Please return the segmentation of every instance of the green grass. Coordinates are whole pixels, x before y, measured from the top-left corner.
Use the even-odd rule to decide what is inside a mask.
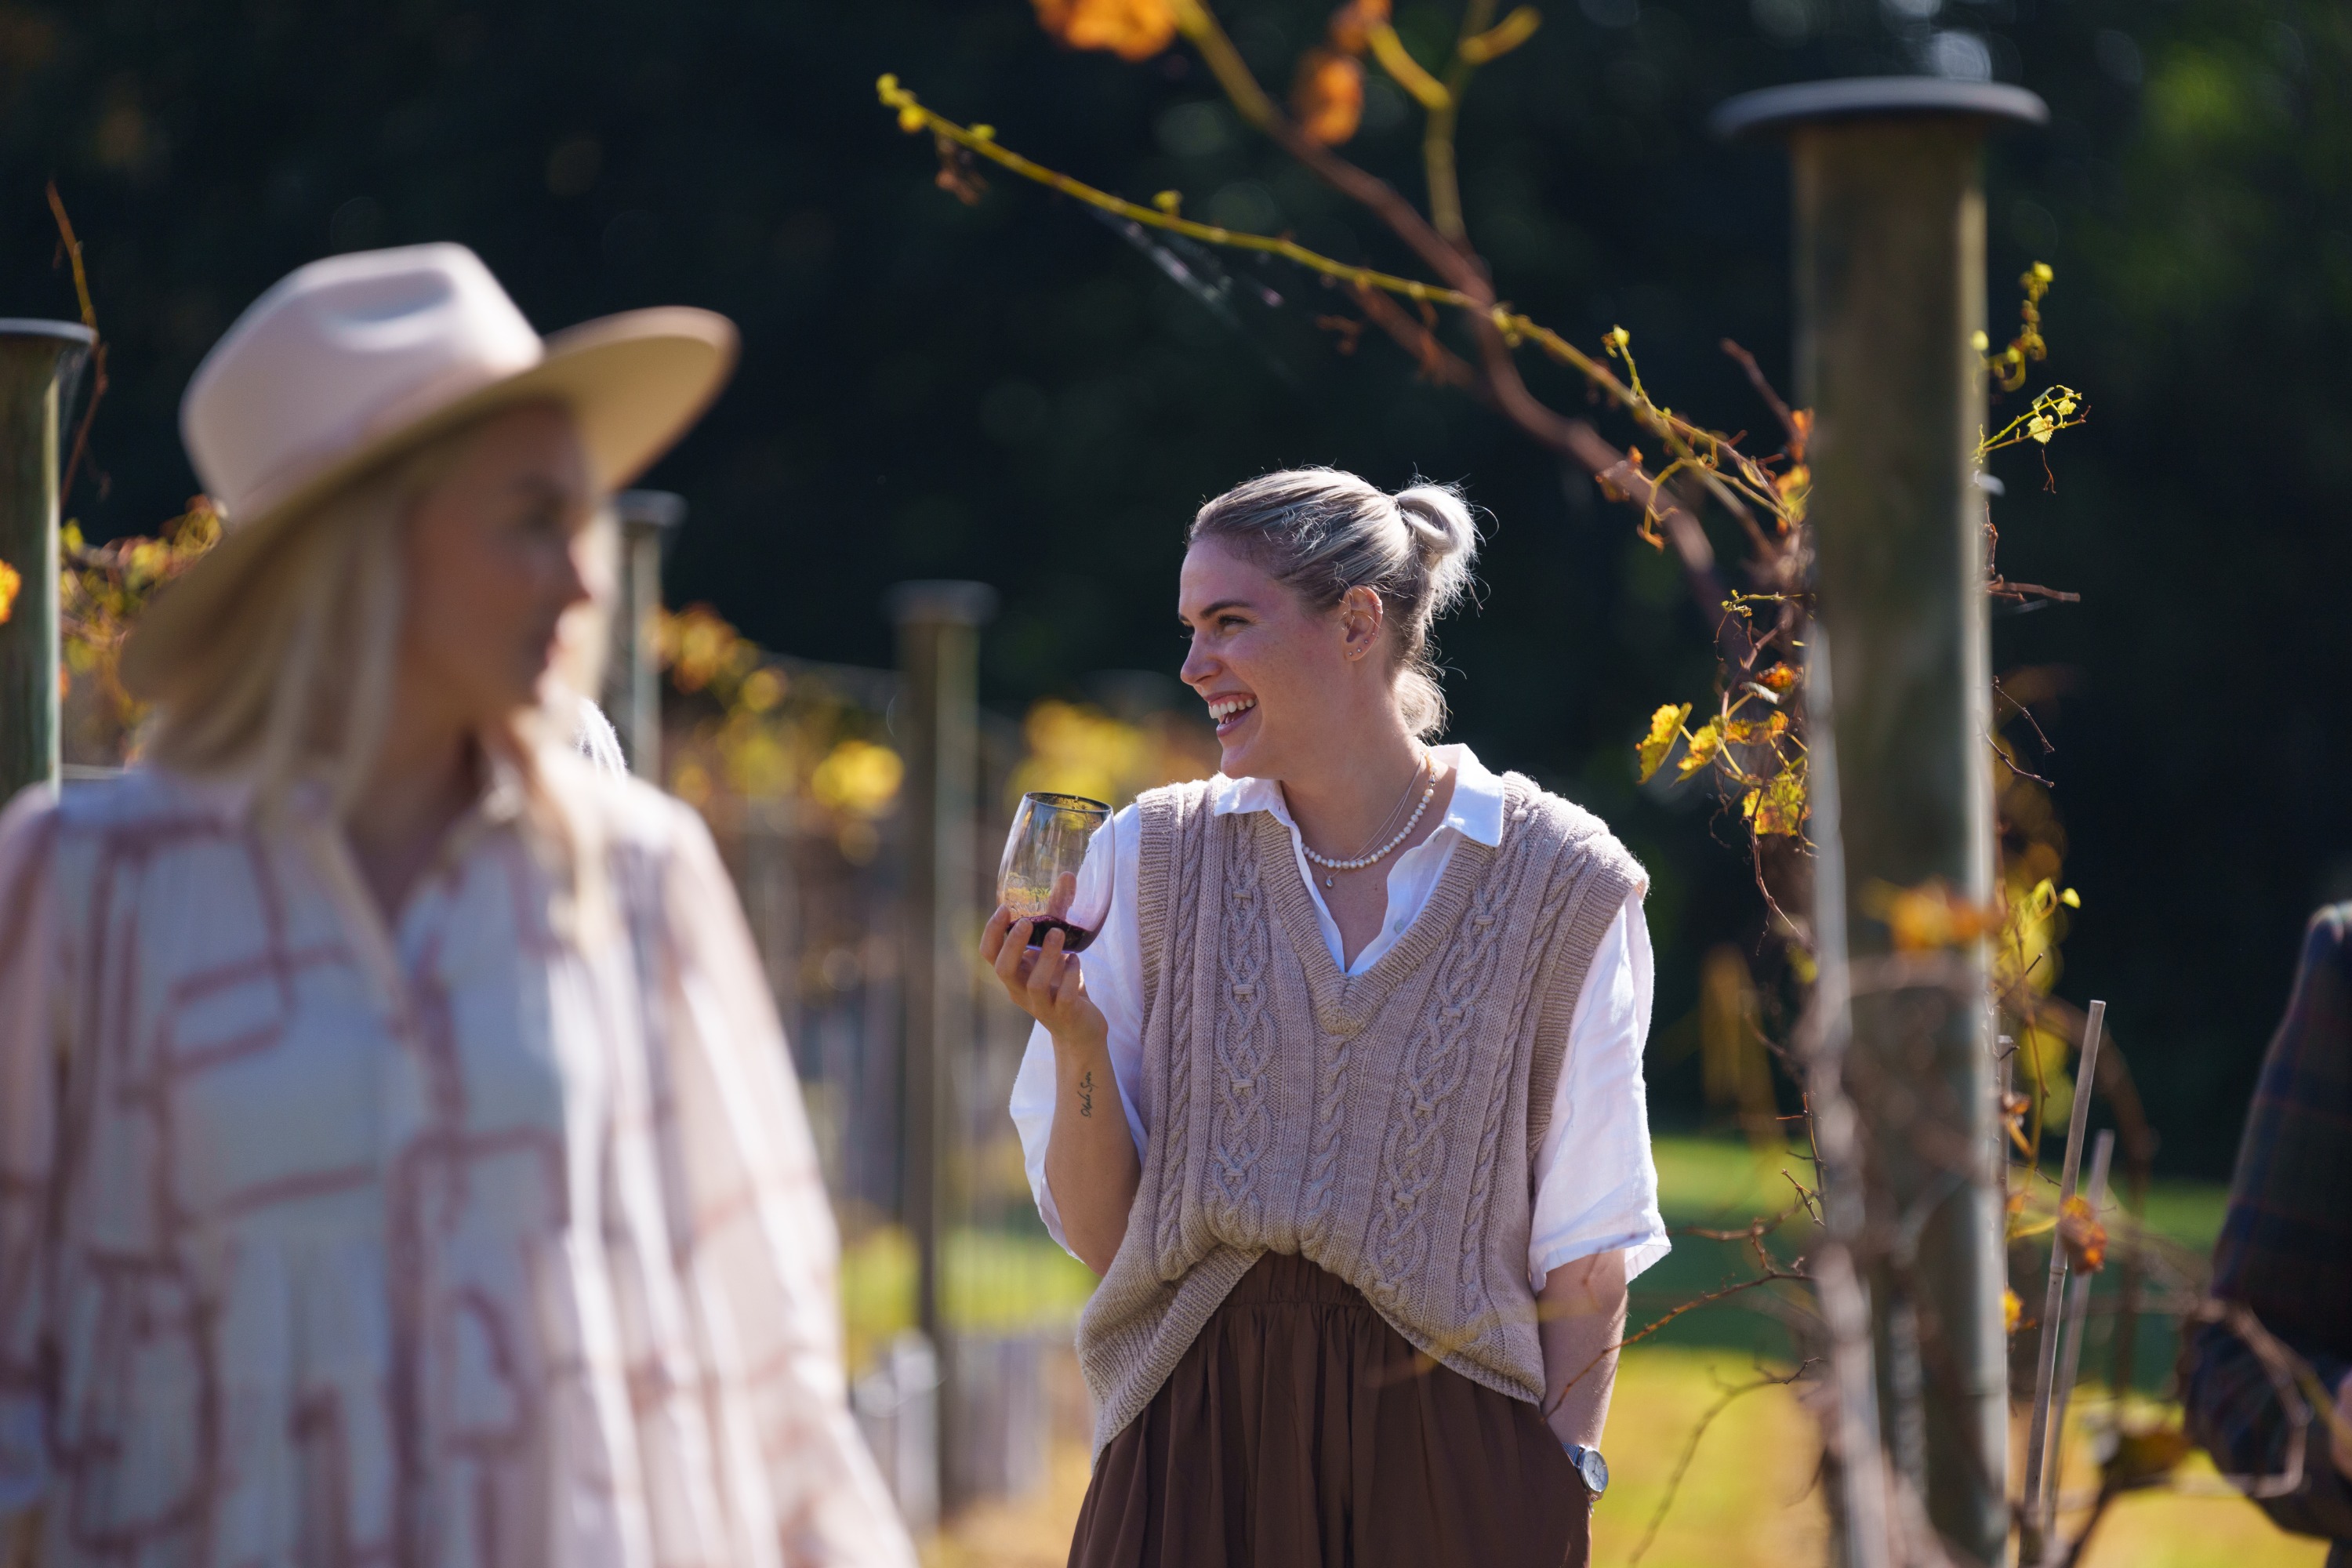
[[[1784,1172],[1810,1180],[1810,1166],[1796,1149],[1784,1155],[1728,1139],[1668,1134],[1654,1139],[1663,1210],[1669,1226],[1734,1228],[1752,1218],[1785,1212],[1795,1195]],[[1632,1320],[1636,1327],[1661,1317],[1677,1304],[1754,1274],[1752,1257],[1744,1246],[1685,1235],[1675,1237],[1673,1252],[1634,1283]],[[1767,1312],[1763,1291],[1752,1291],[1688,1312],[1648,1341],[1663,1346],[1724,1348],[1777,1360],[1795,1353],[1787,1328]],[[2227,1188],[2220,1184],[2168,1179],[2153,1183],[2146,1211],[2151,1228],[2193,1253],[2210,1254],[2226,1207]],[[2135,1338],[2134,1386],[2147,1393],[2159,1392],[2169,1375],[2179,1348],[2178,1329],[2168,1319],[2143,1317]],[[1780,1232],[1776,1250],[1784,1258],[1803,1250],[1810,1222],[1800,1213]],[[2109,1363],[2102,1329],[2095,1329],[2084,1358],[2085,1376],[2102,1376]]]
[[[2209,1254],[2219,1236],[2227,1205],[2228,1190],[2225,1184],[2160,1179],[2151,1183],[2145,1216],[2153,1229],[2199,1253]]]
[[[1096,1281],[1092,1273],[1047,1237],[969,1229],[950,1234],[943,1261],[943,1311],[950,1324],[966,1332],[988,1335],[1072,1328]],[[895,1226],[877,1227],[843,1248],[841,1288],[850,1366],[862,1366],[870,1349],[916,1321],[917,1258],[909,1233]]]
[[[979,1334],[1069,1329],[1095,1284],[1093,1274],[1044,1236],[970,1229],[952,1235],[945,1262],[946,1310],[950,1321]],[[1811,1168],[1799,1151],[1760,1151],[1737,1139],[1668,1134],[1654,1139],[1663,1211],[1669,1226],[1732,1228],[1790,1210],[1796,1194],[1785,1172],[1809,1182]],[[887,1226],[870,1232],[845,1250],[842,1286],[852,1365],[860,1365],[868,1349],[914,1321],[915,1258],[905,1231]],[[1676,1236],[1672,1253],[1635,1282],[1632,1319],[1637,1327],[1665,1314],[1672,1307],[1753,1275],[1753,1260],[1744,1245]],[[1751,1291],[1685,1314],[1646,1343],[1687,1348],[1714,1348],[1784,1361],[1794,1353],[1787,1329],[1766,1310],[1765,1291]],[[2166,1180],[2154,1184],[2147,1214],[2154,1228],[2198,1253],[2210,1250],[2226,1205],[2226,1189],[2218,1184]],[[2137,1341],[2135,1384],[2153,1391],[2169,1370],[2177,1340],[2169,1321],[2144,1321]],[[1785,1224],[1775,1248],[1785,1258],[1803,1250],[1811,1223],[1801,1211]],[[2095,1344],[2085,1368],[2106,1364]]]

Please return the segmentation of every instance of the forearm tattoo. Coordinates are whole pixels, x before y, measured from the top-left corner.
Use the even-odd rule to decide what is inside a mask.
[[[1090,1067],[1083,1074],[1076,1086],[1080,1116],[1091,1119],[1094,1096],[1094,1076]]]

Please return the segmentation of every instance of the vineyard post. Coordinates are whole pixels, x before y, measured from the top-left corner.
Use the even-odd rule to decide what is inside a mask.
[[[900,806],[905,826],[903,998],[905,1036],[901,1210],[919,1253],[918,1316],[938,1358],[938,1497],[943,1513],[963,1498],[951,1438],[961,1429],[955,1347],[941,1309],[942,1244],[957,1215],[951,1142],[961,1129],[956,1087],[974,1037],[973,964],[981,921],[972,902],[976,883],[975,830],[979,769],[977,692],[978,629],[993,615],[996,595],[978,583],[927,581],[899,584],[886,601],[897,628],[901,684],[890,727],[907,766]]]
[[[662,566],[666,544],[685,519],[686,502],[675,492],[628,489],[614,497],[614,509],[618,527],[618,575],[614,610],[611,666],[603,679],[611,716],[624,744],[632,773],[656,784],[661,778],[661,675],[657,631],[662,605]]]
[[[0,802],[28,784],[57,782],[60,772],[59,679],[59,426],[63,389],[95,343],[95,333],[79,322],[0,318],[0,604],[14,600],[0,620]]]
[[[1980,143],[1993,121],[2043,122],[2048,110],[2035,95],[2006,85],[1907,78],[1809,83],[1744,95],[1717,111],[1719,132],[1785,135],[1793,163],[1797,395],[1813,412],[1810,520],[1816,542],[1817,649],[1834,671],[1834,820],[1843,884],[1816,889],[1817,906],[1838,900],[1851,993],[1847,1084],[1859,1115],[1868,1234],[1882,1238],[1865,1255],[1879,1394],[1897,1473],[1923,1500],[1928,1523],[1969,1561],[1996,1564],[2008,1557],[2005,1272],[1995,1090],[1995,1022],[1983,940],[1969,940],[1939,955],[1900,955],[1884,912],[1893,892],[1937,886],[1965,908],[1991,907],[1994,858],[1986,569],[1979,454],[1984,419],[1985,227]]]

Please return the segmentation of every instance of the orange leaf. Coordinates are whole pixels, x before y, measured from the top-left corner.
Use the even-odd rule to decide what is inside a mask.
[[[1775,665],[1757,677],[1758,682],[1777,694],[1785,694],[1798,684],[1801,675],[1796,668],[1785,663]]]
[[[2079,1194],[2067,1199],[2063,1207],[2059,1226],[2059,1237],[2068,1254],[2071,1267],[2085,1272],[2098,1272],[2103,1267],[2108,1237],[2105,1228],[2096,1219],[2088,1200]]]
[[[1129,61],[1142,61],[1161,53],[1173,40],[1178,28],[1175,9],[1169,0],[1032,0],[1041,26],[1051,36],[1071,48],[1108,50]]]
[[[22,586],[22,574],[4,561],[0,561],[0,624],[5,624],[12,616],[14,605]]]
[[[1964,946],[2000,928],[2000,910],[1975,904],[1956,893],[1938,879],[1915,888],[1900,889],[1880,881],[1864,888],[1862,901],[1864,912],[1886,923],[1897,952],[1920,952]]]
[[[1353,0],[1334,12],[1328,24],[1328,37],[1333,47],[1347,54],[1360,56],[1369,47],[1370,29],[1391,21],[1391,0]]]
[[[1313,142],[1334,146],[1350,140],[1360,127],[1364,103],[1364,79],[1361,63],[1351,55],[1329,48],[1316,48],[1302,57],[1291,93],[1291,107],[1303,132]]]

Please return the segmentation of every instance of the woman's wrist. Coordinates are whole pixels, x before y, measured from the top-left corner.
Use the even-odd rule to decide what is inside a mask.
[[[1066,1068],[1081,1059],[1093,1066],[1095,1058],[1108,1057],[1108,1025],[1098,1017],[1091,1021],[1075,1024],[1065,1029],[1055,1029],[1049,1026],[1047,1032],[1055,1052],[1057,1061]]]

